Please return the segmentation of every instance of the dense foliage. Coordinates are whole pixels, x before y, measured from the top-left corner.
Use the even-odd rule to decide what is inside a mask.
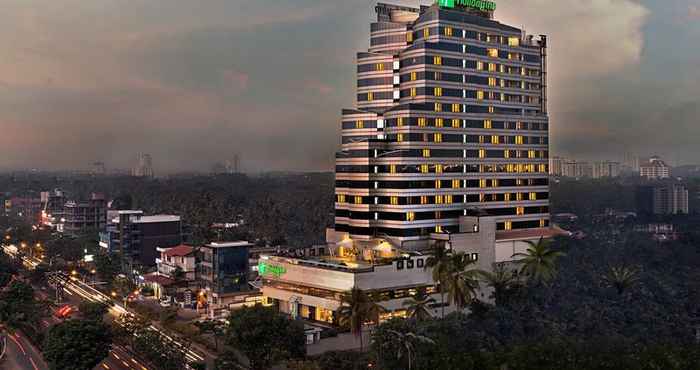
[[[276,364],[281,361],[292,359],[302,359],[305,355],[305,338],[302,323],[293,320],[271,308],[257,305],[253,307],[249,307],[233,311],[228,318],[229,326],[226,332],[226,343],[241,351],[247,357],[251,369],[256,370],[268,369],[272,365]]]
[[[46,337],[43,349],[44,357],[52,370],[64,369],[87,370],[92,369],[108,356],[111,344],[111,335],[107,326],[101,322],[93,320],[69,320],[51,327]]]
[[[90,192],[101,192],[114,201],[113,207],[117,209],[141,209],[148,214],[169,213],[183,216],[185,222],[192,226],[191,230],[194,241],[225,239],[261,239],[269,242],[299,246],[322,242],[325,234],[325,228],[332,224],[334,178],[332,173],[269,175],[253,177],[243,175],[185,176],[162,179],[146,179],[123,176],[69,176],[63,177],[44,174],[0,175],[0,192],[8,192],[15,196],[39,196],[39,192],[60,187],[74,198],[86,197]],[[209,227],[214,223],[233,223],[241,220],[245,221],[240,227],[219,233]]]

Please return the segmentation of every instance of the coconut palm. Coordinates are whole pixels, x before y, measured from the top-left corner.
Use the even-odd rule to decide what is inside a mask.
[[[449,256],[448,271],[444,279],[447,293],[447,298],[449,302],[459,308],[466,308],[476,296],[479,288],[479,270],[470,268],[475,262],[464,252],[453,253]]]
[[[412,369],[413,361],[415,357],[415,346],[418,344],[436,344],[433,340],[427,337],[410,332],[403,333],[395,330],[388,330],[387,332],[393,336],[397,344],[397,358],[402,359],[400,358],[406,357],[408,362],[408,370]]]
[[[517,263],[521,265],[520,273],[528,277],[529,280],[536,283],[548,283],[556,274],[556,260],[560,257],[565,256],[565,252],[555,251],[549,248],[550,241],[540,238],[538,242],[526,241],[529,245],[525,253],[515,253],[512,257],[517,259]]]
[[[429,305],[435,302],[435,299],[428,295],[425,288],[419,288],[414,296],[407,300],[403,301],[402,305],[406,307],[408,317],[413,318],[420,322],[430,319],[432,316],[429,309]]]
[[[370,312],[371,301],[368,295],[362,290],[358,288],[353,288],[341,296],[341,305],[338,311],[338,316],[340,325],[350,329],[351,333],[356,337],[359,337],[360,341],[361,351],[363,347],[362,329],[365,322],[371,319]]]
[[[636,269],[625,267],[612,267],[608,273],[602,278],[605,283],[610,286],[616,289],[617,293],[621,295],[627,290],[633,286],[639,281],[638,272]]]
[[[505,303],[508,299],[513,289],[518,285],[518,281],[513,272],[507,270],[503,264],[494,264],[493,271],[478,271],[481,277],[481,281],[485,283],[486,286],[493,288],[492,296],[494,299],[496,304],[499,305]]]
[[[433,281],[439,284],[441,299],[442,312],[441,316],[444,317],[445,301],[445,295],[446,291],[445,282],[449,274],[450,262],[450,257],[443,244],[439,243],[434,246],[431,257],[430,255],[426,260],[425,269],[432,268],[432,277]]]

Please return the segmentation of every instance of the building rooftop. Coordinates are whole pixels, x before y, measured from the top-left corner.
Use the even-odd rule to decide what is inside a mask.
[[[253,246],[253,244],[249,242],[245,241],[236,241],[232,242],[213,242],[205,245],[205,246],[213,248],[221,248],[236,247],[240,247]]]
[[[182,257],[190,255],[194,252],[194,247],[182,244],[171,248],[165,249],[163,253],[167,256],[170,257]]]
[[[152,216],[143,216],[133,221],[133,223],[150,223],[171,222],[176,222],[181,221],[180,216],[170,215],[156,215]]]
[[[518,240],[540,238],[549,238],[561,235],[569,235],[570,233],[565,230],[555,226],[543,229],[526,229],[520,230],[498,231],[496,233],[496,241]]]

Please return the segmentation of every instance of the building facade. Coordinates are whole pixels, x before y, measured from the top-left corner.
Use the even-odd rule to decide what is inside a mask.
[[[643,214],[666,215],[689,214],[689,207],[688,190],[683,184],[672,182],[651,185],[639,186],[636,190],[636,200],[638,212]]]
[[[63,224],[62,228],[65,233],[74,235],[89,231],[97,231],[102,230],[106,227],[107,219],[107,204],[104,195],[99,193],[92,193],[87,201],[67,201],[64,206],[62,222]]]
[[[249,285],[249,276],[251,271],[249,263],[249,250],[253,245],[244,241],[237,242],[209,243],[199,248],[199,259],[197,267],[197,279],[202,289],[202,296],[208,308],[207,312],[212,317],[219,316],[233,306],[238,304],[242,304],[251,299],[251,289]],[[259,294],[254,294],[259,301]]]
[[[600,161],[594,163],[592,169],[592,177],[597,179],[600,178],[607,178],[618,177],[620,174],[620,163],[611,161]]]
[[[548,155],[548,120],[546,104],[546,37],[525,36],[521,29],[503,24],[493,19],[493,11],[446,4],[411,8],[379,3],[376,8],[377,20],[371,24],[370,49],[357,54],[357,108],[342,110],[342,147],[336,156],[336,184],[335,231],[348,234],[351,238],[369,240],[379,237],[391,237],[401,242],[425,240],[435,233],[458,232],[460,218],[470,209],[481,209],[496,217],[497,230],[539,229],[549,227]]]
[[[639,166],[640,176],[649,180],[653,180],[666,179],[670,177],[670,168],[661,158],[657,157],[651,157],[646,161]]]

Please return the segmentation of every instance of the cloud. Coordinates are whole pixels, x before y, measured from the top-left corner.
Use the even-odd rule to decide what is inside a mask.
[[[700,6],[696,5],[689,5],[688,7],[688,11],[687,18],[690,20],[696,20],[694,21],[700,20]]]

